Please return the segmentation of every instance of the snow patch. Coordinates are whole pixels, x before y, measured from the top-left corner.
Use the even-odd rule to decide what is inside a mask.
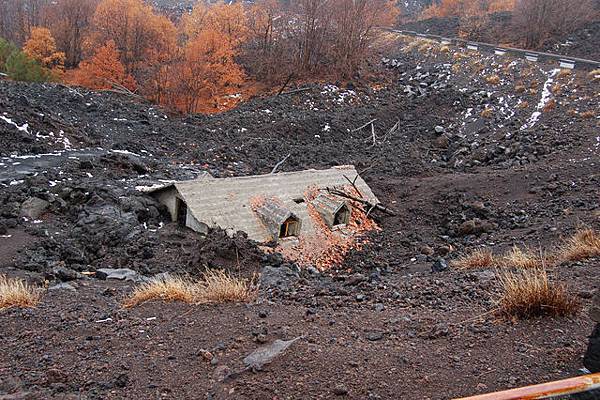
[[[532,114],[528,120],[520,129],[525,130],[532,128],[539,120],[539,119],[542,114],[541,110],[548,104],[552,97],[551,86],[554,81],[554,77],[561,71],[558,68],[551,71],[548,75],[548,77],[544,85],[541,98],[536,108],[536,111],[532,113]]]

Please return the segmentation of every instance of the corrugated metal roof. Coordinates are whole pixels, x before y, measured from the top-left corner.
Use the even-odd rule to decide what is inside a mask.
[[[272,240],[271,235],[252,208],[251,203],[254,198],[274,198],[302,221],[301,235],[314,232],[314,225],[308,213],[306,203],[295,203],[295,199],[303,198],[306,191],[311,187],[322,188],[350,185],[344,176],[353,181],[358,174],[353,166],[340,166],[324,170],[308,170],[296,172],[285,172],[273,174],[226,178],[207,179],[179,182],[174,184],[182,198],[187,203],[188,211],[199,221],[211,227],[219,227],[226,230],[246,232],[251,239],[261,242]],[[378,203],[377,198],[361,177],[357,177],[355,184],[367,201]]]

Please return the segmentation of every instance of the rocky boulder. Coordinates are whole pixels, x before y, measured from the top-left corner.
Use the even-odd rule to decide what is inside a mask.
[[[21,204],[20,215],[31,219],[37,219],[42,213],[46,211],[50,204],[48,201],[41,199],[37,197],[30,197]]]

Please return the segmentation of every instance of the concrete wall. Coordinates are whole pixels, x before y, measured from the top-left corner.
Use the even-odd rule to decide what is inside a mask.
[[[209,229],[207,225],[203,223],[198,221],[191,213],[189,207],[188,210],[186,217],[186,227],[187,227],[195,231],[203,234],[207,234]]]

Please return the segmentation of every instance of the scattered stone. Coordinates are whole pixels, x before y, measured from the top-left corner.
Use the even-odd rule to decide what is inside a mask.
[[[102,280],[113,279],[122,280],[135,281],[139,280],[140,276],[137,272],[127,268],[116,269],[108,268],[104,268],[96,270],[96,277]]]
[[[346,386],[342,385],[337,385],[333,390],[333,394],[337,396],[342,396],[347,395],[349,391],[348,390]]]
[[[442,272],[448,269],[449,267],[445,259],[444,258],[440,257],[432,264],[432,272],[436,273],[437,272]]]
[[[277,289],[284,291],[288,289],[299,280],[299,274],[287,267],[282,266],[280,267],[265,266],[261,273],[259,281],[261,290]]]
[[[439,256],[444,257],[451,253],[453,251],[453,247],[450,245],[441,245],[437,247],[436,248],[435,253]]]
[[[76,291],[76,288],[73,286],[71,284],[62,282],[62,283],[57,284],[49,287],[48,290],[51,291],[65,290],[72,291]]]
[[[375,311],[380,312],[384,311],[385,309],[385,308],[384,304],[380,303],[376,303],[374,307]]]
[[[426,245],[422,245],[419,250],[421,253],[421,254],[425,255],[430,256],[434,254],[434,251],[430,246]]]
[[[378,341],[382,339],[383,339],[383,333],[379,332],[370,332],[366,334],[366,339],[370,341]]]
[[[434,142],[434,146],[441,149],[446,149],[450,146],[450,142],[449,138],[445,135],[440,135]]]
[[[443,126],[437,125],[439,126],[435,126],[434,130],[436,131],[434,132],[440,135],[446,132],[446,130]]]
[[[48,201],[41,199],[37,197],[30,197],[21,204],[21,208],[20,215],[32,219],[38,219],[41,214],[46,211],[50,204]]]
[[[466,221],[460,225],[457,231],[458,235],[462,236],[471,235],[479,235],[479,234],[491,232],[494,228],[493,224],[488,221],[482,220],[478,218],[474,218],[474,219]]]
[[[68,268],[58,266],[51,269],[51,275],[57,279],[64,282],[71,281],[79,279],[84,276],[78,273],[78,272]]]
[[[261,370],[263,366],[269,363],[284,352],[294,343],[302,337],[298,337],[291,340],[285,341],[279,339],[275,340],[272,344],[258,348],[242,360],[247,368],[257,371]]]

